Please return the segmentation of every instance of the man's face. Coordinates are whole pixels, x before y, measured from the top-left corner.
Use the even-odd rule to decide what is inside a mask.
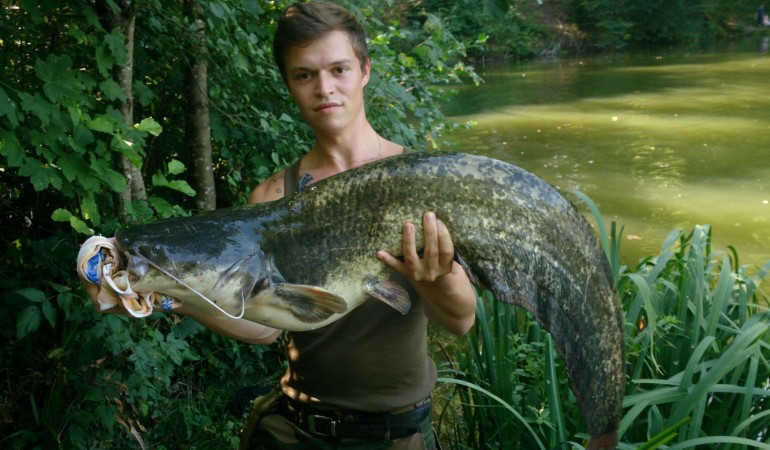
[[[359,120],[365,120],[363,101],[363,89],[368,82],[370,66],[368,60],[362,70],[361,63],[355,54],[346,33],[339,31],[333,31],[305,46],[292,47],[287,54],[286,59],[287,87],[297,103],[303,116],[317,134],[332,133],[341,133],[350,127],[359,125]]]

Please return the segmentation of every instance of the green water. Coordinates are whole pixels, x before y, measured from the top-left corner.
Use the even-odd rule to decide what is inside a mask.
[[[714,236],[714,250],[726,250],[729,244],[736,248],[743,264],[763,264],[770,260],[770,56],[767,52],[768,36],[756,43],[713,51],[671,51],[659,54],[592,57],[477,68],[486,82],[480,86],[463,86],[460,93],[443,111],[455,121],[474,125],[446,136],[454,149],[481,154],[514,163],[546,179],[562,190],[578,189],[591,197],[598,205],[607,224],[612,220],[625,227],[621,251],[624,264],[635,265],[639,257],[656,255],[667,234],[676,228],[690,232],[696,224],[711,224]]]

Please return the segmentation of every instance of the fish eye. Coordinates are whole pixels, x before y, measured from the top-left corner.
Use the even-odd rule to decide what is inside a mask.
[[[154,245],[151,250],[153,254],[159,254],[161,251],[161,246],[159,245]]]

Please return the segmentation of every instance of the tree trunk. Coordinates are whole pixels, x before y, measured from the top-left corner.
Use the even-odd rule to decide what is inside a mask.
[[[119,10],[112,9],[109,1],[101,0],[97,4],[97,9],[100,13],[102,22],[109,32],[118,27],[126,38],[126,46],[127,56],[125,64],[113,67],[113,77],[120,86],[126,100],[119,105],[120,110],[126,127],[130,128],[134,125],[133,108],[133,92],[134,34],[137,5],[137,0],[126,0],[115,2]],[[123,220],[128,221],[127,205],[134,200],[146,200],[146,190],[141,172],[124,154],[118,154],[118,163],[127,182],[127,187],[120,197],[120,212]]]
[[[191,53],[193,58],[187,69],[185,84],[186,108],[185,136],[186,146],[192,153],[194,161],[194,168],[196,197],[195,199],[196,207],[201,210],[212,210],[216,208],[216,195],[212,162],[212,152],[208,95],[207,90],[207,52],[205,22],[201,19],[202,9],[196,0],[186,0],[185,5],[186,12],[191,21],[191,30],[193,34]]]

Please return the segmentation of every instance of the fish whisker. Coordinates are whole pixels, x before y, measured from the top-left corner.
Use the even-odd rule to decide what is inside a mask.
[[[168,276],[175,281],[197,295],[208,303],[217,310],[228,317],[234,319],[239,319],[243,318],[245,311],[245,300],[242,299],[242,305],[241,312],[236,316],[229,313],[220,307],[213,301],[203,294],[188,284],[181,280],[152,261],[148,259],[146,259],[149,265],[150,265],[162,273]]]

